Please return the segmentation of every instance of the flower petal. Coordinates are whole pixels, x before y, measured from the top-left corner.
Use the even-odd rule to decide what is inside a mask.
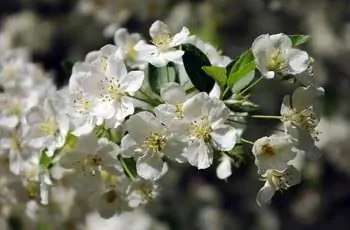
[[[159,20],[155,21],[151,26],[149,32],[152,39],[154,39],[157,35],[162,34],[170,34],[170,32],[168,26],[163,22]]]
[[[139,158],[138,159],[136,165],[137,172],[139,176],[147,180],[153,180],[153,181],[158,179],[162,176],[167,172],[168,168],[167,164],[164,162],[162,160],[157,154],[145,154],[145,155]]]
[[[232,127],[228,125],[221,125],[217,127],[216,127],[210,135],[211,135],[211,141],[213,145],[213,147],[217,149],[218,150],[224,151],[228,151],[232,149],[235,146],[236,142],[237,133],[235,129],[235,128]]]
[[[185,149],[183,154],[186,158],[190,164],[198,168],[199,169],[205,169],[211,166],[211,165],[213,161],[213,150],[210,145],[206,144],[205,142],[201,140],[202,141],[196,141],[192,143]]]
[[[257,194],[256,201],[259,206],[262,206],[266,204],[270,203],[270,202],[276,191],[267,181],[262,188],[261,188]]]

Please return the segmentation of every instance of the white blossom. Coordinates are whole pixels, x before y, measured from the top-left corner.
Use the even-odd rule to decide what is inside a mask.
[[[236,145],[236,129],[231,126],[224,124],[229,115],[229,111],[222,101],[215,98],[211,99],[206,93],[199,93],[183,103],[183,113],[184,119],[188,121],[188,127],[186,128],[188,145],[184,151],[184,155],[190,164],[197,167],[199,169],[203,169],[207,168],[212,164],[213,158],[214,150],[225,151],[231,150]]]
[[[26,131],[25,140],[27,142],[34,147],[39,148],[47,148],[47,153],[49,156],[53,156],[55,150],[63,146],[67,135],[69,130],[69,121],[65,114],[60,113],[54,106],[52,99],[49,98],[45,101],[43,106],[37,106],[32,108],[27,112],[25,116],[26,124],[28,127]]]
[[[139,52],[135,50],[134,46],[140,41],[141,41],[141,35],[137,33],[133,33],[131,34],[124,28],[120,28],[115,32],[114,37],[114,41],[117,47],[118,47],[116,56],[117,55],[122,59],[126,61],[127,66],[134,69],[135,68],[143,69],[145,68],[147,63],[146,61],[141,59]]]
[[[284,170],[288,165],[287,163],[295,158],[298,150],[296,148],[296,141],[290,135],[286,134],[278,135],[275,134],[268,137],[263,137],[255,141],[253,146],[252,151],[255,157],[255,163],[259,170],[259,174],[264,174],[268,169],[275,170]]]
[[[156,180],[163,176],[168,168],[167,164],[162,160],[164,156],[176,161],[182,161],[181,152],[183,148],[183,143],[174,136],[169,133],[167,129],[154,115],[149,112],[140,112],[131,117],[126,123],[126,129],[128,130],[129,134],[123,138],[121,147],[126,150],[124,154],[129,151],[130,156],[137,157],[136,167],[138,175],[145,179],[152,180]]]
[[[318,141],[318,135],[319,133],[317,129],[320,119],[321,115],[320,106],[317,100],[319,96],[317,89],[311,86],[309,87],[300,87],[295,90],[291,96],[288,95],[284,97],[281,109],[282,120],[284,124],[285,130],[291,135],[298,140],[299,144],[299,148],[306,151],[307,156],[312,158],[316,158],[320,156],[320,152],[315,145],[315,141]]]
[[[264,185],[259,191],[257,195],[256,200],[259,206],[261,206],[265,204],[268,204],[276,192],[277,191],[282,191],[286,190],[290,187],[299,184],[301,180],[301,175],[300,171],[293,166],[292,165],[288,165],[287,169],[281,170],[271,170],[271,169],[265,172],[263,176],[264,180],[266,181]]]
[[[264,34],[255,39],[252,46],[252,51],[255,58],[256,65],[258,69],[264,77],[269,78],[274,78],[277,73],[284,74],[282,75],[290,74],[295,75],[303,72],[307,70],[309,65],[309,56],[306,52],[292,47],[292,41],[287,35],[283,34],[276,34],[274,35]]]
[[[190,37],[189,38],[190,31],[184,26],[181,31],[173,36],[171,34],[169,30],[168,26],[161,21],[157,21],[152,24],[149,32],[152,39],[153,45],[147,44],[143,41],[138,42],[134,48],[142,57],[142,59],[146,60],[153,65],[159,67],[165,66],[169,62],[173,62],[177,64],[181,64],[184,51],[178,50],[177,51],[176,47],[189,41]]]

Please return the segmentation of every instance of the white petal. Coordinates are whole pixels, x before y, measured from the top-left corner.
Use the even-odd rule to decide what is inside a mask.
[[[14,129],[17,125],[19,121],[18,117],[16,116],[8,116],[4,117],[0,117],[0,126],[3,127],[10,129]]]
[[[283,51],[288,49],[292,47],[292,42],[290,38],[286,35],[282,33],[278,34],[275,34],[270,36],[270,39],[272,43],[275,48],[279,48]]]
[[[137,172],[139,176],[147,180],[153,180],[153,181],[158,179],[162,176],[167,172],[168,168],[167,164],[163,162],[161,158],[156,154],[146,154],[138,159],[136,165]]]
[[[129,158],[134,156],[135,154],[135,150],[138,146],[136,142],[130,135],[131,134],[128,134],[124,136],[121,141],[121,155],[122,153],[123,157],[127,157]]]
[[[174,50],[176,51],[172,51],[162,52],[160,53],[160,57],[166,61],[167,63],[170,62],[174,62],[176,64],[182,64],[182,57],[184,53],[184,51],[180,50]]]
[[[288,60],[289,68],[285,71],[289,74],[298,74],[303,72],[307,70],[309,66],[309,56],[306,51],[302,51],[298,49],[291,48],[286,51],[286,59]]]
[[[291,165],[283,172],[283,178],[285,179],[285,183],[289,186],[293,186],[299,184],[301,181],[301,173],[298,169]]]
[[[168,83],[161,88],[160,94],[163,100],[168,103],[171,104],[175,105],[179,103],[183,103],[184,102],[186,98],[186,94],[184,90],[179,84],[174,82],[169,82],[171,83]]]
[[[220,87],[218,83],[215,83],[212,89],[209,94],[209,97],[214,98],[215,98],[219,99],[221,95],[221,91]]]
[[[172,40],[171,45],[173,47],[183,44],[188,42],[189,36],[190,33],[188,28],[187,27],[183,27],[179,33],[175,34]]]
[[[259,191],[256,198],[256,201],[259,206],[263,206],[264,205],[270,203],[270,202],[276,191],[267,181],[262,188]]]
[[[168,26],[163,22],[158,20],[154,22],[151,26],[149,32],[152,39],[154,39],[157,35],[162,34],[170,34],[170,32]]]
[[[122,121],[123,120],[128,116],[134,113],[135,108],[134,107],[132,99],[129,97],[124,96],[123,98],[122,96],[120,103],[115,103],[115,112],[116,110],[115,116],[116,120]]]
[[[108,59],[108,63],[106,73],[107,77],[116,79],[120,79],[123,77],[127,75],[127,70],[123,60],[115,56],[113,56]]]
[[[203,93],[199,93],[192,97],[187,100],[183,105],[183,113],[186,118],[190,120],[192,120],[200,117],[203,115],[208,115],[209,111],[209,107],[210,99],[208,95],[206,93],[202,92]]]
[[[141,88],[144,78],[144,72],[142,71],[130,71],[126,76],[122,78],[120,82],[121,86],[121,88],[132,95],[138,90]]]
[[[211,166],[211,165],[213,161],[213,149],[207,144],[203,141],[197,141],[190,144],[187,149],[185,149],[183,154],[186,158],[190,164],[198,168],[199,169],[205,169]]]
[[[262,74],[268,73],[267,68],[271,54],[274,52],[275,48],[274,49],[271,39],[270,41],[270,37],[268,34],[264,34],[262,35],[261,35],[255,39],[252,45],[252,52],[255,58],[255,60],[258,70],[262,72]]]
[[[214,148],[216,148],[218,150],[224,151],[228,151],[232,149],[235,145],[236,144],[236,140],[237,134],[235,128],[232,127],[228,125],[223,125],[216,127],[210,135],[211,135],[211,140]]]
[[[145,112],[140,112],[131,117],[126,123],[126,128],[133,139],[138,143],[143,143],[145,139],[151,135],[151,133],[155,133],[162,134],[165,132],[165,129],[155,117],[152,113],[144,111]]]
[[[91,122],[87,121],[89,122],[86,122],[82,125],[76,128],[72,133],[74,136],[79,136],[77,137],[84,135],[90,134],[93,130],[95,126]]]
[[[128,35],[129,35],[127,29],[123,28],[121,28],[117,30],[114,35],[114,40],[115,44],[119,47],[123,47],[127,45]]]
[[[218,178],[221,179],[225,179],[232,175],[231,164],[231,160],[228,156],[224,155],[223,155],[221,159],[221,161],[217,168],[216,173]]]
[[[145,43],[146,42],[142,40],[138,42],[134,47],[135,50],[140,52],[140,56],[145,56],[147,58],[146,56],[150,55],[150,54],[158,51],[158,50],[156,46]]]
[[[25,116],[25,119],[28,125],[34,124],[38,124],[46,121],[45,110],[43,108],[39,107],[34,107],[30,109]]]

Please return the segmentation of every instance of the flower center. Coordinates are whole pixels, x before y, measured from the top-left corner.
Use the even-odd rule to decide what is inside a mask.
[[[75,112],[79,113],[80,114],[84,114],[91,109],[92,105],[91,101],[88,100],[81,95],[83,94],[77,94],[79,95],[75,95],[75,97],[73,99],[73,103]]]
[[[48,121],[46,122],[45,122],[41,124],[40,124],[39,128],[42,132],[43,133],[48,136],[53,135],[58,131],[57,125],[53,122],[52,121]]]
[[[171,37],[169,33],[160,33],[156,35],[152,41],[152,42],[159,50],[164,51],[168,50],[170,49]]]
[[[286,190],[290,187],[287,182],[285,175],[282,173],[278,173],[277,171],[269,169],[267,172],[266,177],[269,183],[277,190],[281,191]]]
[[[200,119],[193,121],[191,125],[190,130],[191,135],[198,139],[202,139],[205,141],[209,141],[211,137],[210,136],[212,129],[206,116],[202,116]]]
[[[155,153],[159,153],[162,152],[165,147],[165,137],[160,135],[156,133],[152,133],[151,136],[150,136],[144,141],[144,145],[153,152]]]
[[[267,69],[271,71],[279,71],[283,70],[286,66],[287,64],[285,59],[282,54],[282,52],[279,48],[275,53],[270,56],[270,59],[268,65],[267,64]]]
[[[179,103],[174,106],[176,107],[175,112],[176,118],[182,118],[183,114],[182,108],[183,104],[184,103]]]
[[[108,79],[107,76],[104,80],[100,80],[100,88],[102,92],[101,93],[102,101],[107,102],[105,101],[109,102],[120,101],[122,97],[126,95],[126,94],[123,89],[121,89],[120,85],[117,80],[116,82],[111,79]]]
[[[134,60],[135,60],[137,55],[137,51],[134,49],[134,45],[135,45],[133,42],[129,41],[127,43],[127,59]]]
[[[282,118],[283,121],[288,121],[292,122],[292,124],[301,128],[310,133],[315,140],[318,140],[318,133],[316,129],[318,124],[317,118],[316,115],[311,107],[308,108],[303,110],[299,112],[298,112],[294,109],[288,114],[284,115]]]
[[[266,156],[272,157],[276,155],[276,152],[275,152],[273,147],[269,144],[268,143],[263,145],[261,151],[262,149],[262,154]]]
[[[101,157],[96,155],[97,154],[87,154],[87,155],[84,160],[84,165],[88,166],[90,168],[95,168],[101,165],[102,161],[102,158]]]

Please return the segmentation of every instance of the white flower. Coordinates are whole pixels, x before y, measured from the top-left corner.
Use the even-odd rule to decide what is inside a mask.
[[[269,78],[274,78],[277,72],[284,75],[289,74],[295,75],[303,72],[307,70],[309,65],[309,56],[306,52],[292,47],[292,41],[287,35],[283,34],[276,34],[274,35],[264,34],[255,39],[252,46],[252,51],[255,58],[256,65],[258,69],[264,77]]]
[[[124,211],[130,211],[130,208],[128,204],[127,197],[127,189],[130,184],[130,180],[124,175],[117,176],[107,173],[109,172],[102,171],[101,176],[106,188],[102,193],[95,194],[92,199],[93,199],[94,206],[98,209],[97,210],[101,217],[105,218],[109,218],[116,214],[120,214]]]
[[[319,103],[316,101],[319,95],[319,91],[314,87],[311,86],[307,87],[299,87],[294,91],[292,96],[288,95],[284,97],[281,109],[282,120],[284,124],[285,130],[299,141],[299,147],[304,150],[309,157],[316,158],[320,156],[319,150],[315,147],[314,142],[318,140],[318,135],[319,133],[317,129],[320,120],[321,114]]]
[[[130,118],[126,123],[126,128],[130,134],[123,138],[122,143],[122,149],[128,149],[124,152],[129,152],[129,156],[133,156],[137,157],[136,167],[138,175],[147,180],[156,180],[165,174],[168,168],[166,163],[162,161],[164,156],[176,161],[181,161],[182,159],[181,154],[180,156],[184,144],[177,140],[176,137],[169,135],[167,128],[152,114],[149,112],[140,112]]]
[[[252,151],[255,157],[255,163],[259,170],[259,174],[263,174],[270,169],[279,170],[283,170],[287,167],[287,163],[295,158],[298,150],[296,148],[296,141],[290,135],[286,134],[280,135],[272,135],[268,137],[263,137],[255,141],[253,146]]]
[[[116,57],[118,48],[116,46],[109,44],[104,46],[99,50],[90,52],[86,55],[84,63],[86,63],[95,68],[99,71],[104,73],[107,70],[108,60],[111,57]]]
[[[99,139],[93,134],[89,134],[91,135],[80,136],[77,140],[73,148],[74,149],[65,149],[60,159],[61,166],[67,169],[74,169],[76,174],[87,176],[95,175],[99,175],[102,170],[112,174],[119,175],[122,173],[122,168],[119,164],[117,157],[120,152],[119,147],[115,144],[108,140],[104,138]]]
[[[90,81],[91,78],[95,77],[96,73],[91,71],[91,67],[84,63],[76,63],[73,68],[72,75],[69,82],[69,94],[67,106],[67,112],[75,128],[74,129],[73,134],[77,136],[85,135],[91,133],[95,126],[103,124],[103,111],[99,111],[99,99],[88,91],[85,86],[85,82]]]
[[[97,98],[98,102],[95,109],[96,112],[105,119],[113,119],[116,121],[112,128],[115,128],[120,125],[121,121],[123,121],[125,117],[134,113],[134,105],[131,97],[135,92],[141,88],[144,77],[144,72],[140,71],[132,71],[128,73],[126,67],[121,59],[111,56],[106,61],[105,73],[97,72],[96,74],[92,74],[88,81],[83,82],[84,92],[92,95]]]
[[[282,191],[286,190],[290,187],[300,183],[301,179],[301,175],[300,171],[293,166],[292,165],[288,165],[287,169],[281,170],[268,170],[263,176],[264,180],[266,181],[264,185],[259,191],[257,195],[256,200],[259,206],[261,206],[265,204],[268,204],[273,196],[276,192],[277,191]]]
[[[135,50],[134,46],[141,40],[141,35],[137,33],[135,33],[129,34],[127,30],[125,28],[121,28],[116,31],[114,35],[114,41],[118,48],[117,50],[117,54],[121,59],[126,60],[126,65],[133,69],[136,68],[143,69],[145,68],[147,63],[146,61],[141,59],[139,52]]]
[[[231,165],[231,158],[224,154],[223,154],[221,158],[220,157],[220,162],[217,168],[216,173],[218,178],[221,179],[226,179],[231,176],[232,172]]]
[[[158,196],[158,187],[154,182],[141,179],[137,179],[132,182],[129,186],[127,190],[127,195],[128,203],[131,208],[136,208],[140,206],[145,204],[154,199]]]
[[[134,48],[139,52],[143,59],[155,66],[160,67],[167,65],[168,62],[173,62],[177,64],[181,64],[184,52],[180,50],[176,50],[175,46],[176,47],[187,42],[190,38],[189,37],[190,31],[184,26],[181,31],[173,36],[171,36],[170,32],[167,25],[160,21],[155,21],[152,25],[149,32],[152,39],[153,45],[147,44],[143,41],[138,42]]]
[[[9,131],[9,130],[0,129],[0,152],[4,152],[7,156],[9,161],[9,165],[10,171],[16,175],[19,175],[25,167],[25,165],[28,159],[34,154],[34,150],[24,143],[23,138],[23,132],[21,129],[17,131],[13,130]]]
[[[183,115],[182,106],[185,101],[187,98],[186,92],[185,91],[179,84],[174,82],[170,82],[165,85],[161,88],[160,94],[162,99],[166,102],[166,104],[162,104],[156,107],[154,110],[158,119],[159,119],[165,124],[170,125],[174,120],[178,120],[179,121],[182,117]]]
[[[67,117],[63,114],[56,110],[53,104],[53,100],[49,98],[45,101],[43,106],[37,106],[32,108],[26,113],[25,117],[27,129],[26,131],[25,140],[27,142],[34,147],[43,149],[47,147],[47,156],[53,156],[55,150],[63,146],[67,135],[69,130],[69,121]]]
[[[186,130],[187,134],[188,147],[184,151],[184,155],[190,164],[197,167],[199,169],[203,169],[207,168],[212,164],[214,149],[221,151],[229,151],[236,145],[236,129],[224,123],[228,117],[230,112],[223,102],[215,98],[211,99],[206,93],[199,93],[186,101],[183,105],[183,113],[184,119],[188,121],[188,126]]]

